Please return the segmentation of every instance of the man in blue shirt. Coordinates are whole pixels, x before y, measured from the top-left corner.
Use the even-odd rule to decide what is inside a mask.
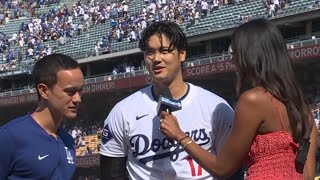
[[[38,105],[36,109],[33,113],[15,119],[0,127],[0,180],[7,179],[13,180],[16,179],[31,179],[42,179],[67,180],[72,179],[76,167],[75,154],[75,144],[73,138],[61,126],[62,119],[76,119],[78,105],[81,101],[81,92],[84,82],[83,75],[77,62],[70,57],[62,54],[53,54],[40,59],[35,65],[33,69],[33,75],[39,99]]]

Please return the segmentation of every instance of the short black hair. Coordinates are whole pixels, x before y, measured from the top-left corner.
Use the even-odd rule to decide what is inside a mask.
[[[41,83],[45,84],[48,88],[52,88],[57,82],[57,72],[61,70],[66,70],[75,69],[80,67],[77,61],[72,58],[69,56],[62,54],[51,54],[49,55],[44,57],[37,61],[34,66],[32,71],[32,75],[35,87],[36,87],[39,99],[40,99],[40,95],[37,86]]]
[[[157,35],[160,39],[161,40],[162,39],[161,35],[166,35],[170,41],[169,51],[175,49],[176,47],[178,51],[185,50],[187,49],[187,39],[181,28],[176,23],[168,21],[161,21],[159,22],[153,22],[148,26],[144,30],[141,35],[141,37],[139,43],[139,48],[143,51],[144,51],[148,48],[148,44],[149,38],[153,35]]]

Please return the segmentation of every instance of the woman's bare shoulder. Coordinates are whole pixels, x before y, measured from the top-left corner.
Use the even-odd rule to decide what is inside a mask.
[[[256,105],[265,103],[265,102],[270,95],[268,95],[268,93],[265,89],[261,88],[252,88],[248,90],[247,90],[240,95],[239,101],[244,102],[242,103]]]

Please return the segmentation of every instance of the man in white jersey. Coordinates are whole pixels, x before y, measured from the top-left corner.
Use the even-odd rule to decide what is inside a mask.
[[[104,127],[101,140],[101,155],[100,162],[102,179],[135,179],[139,180],[156,179],[166,180],[177,179],[215,179],[192,159],[188,155],[183,149],[178,142],[171,141],[164,136],[159,129],[161,116],[157,116],[157,108],[159,96],[169,91],[173,99],[180,101],[183,109],[172,112],[179,120],[181,127],[193,140],[204,148],[213,153],[217,153],[222,145],[232,125],[233,121],[234,112],[224,99],[210,92],[183,80],[181,64],[185,61],[186,57],[187,40],[179,26],[172,22],[164,22],[154,22],[143,31],[141,39],[139,43],[139,47],[143,52],[146,65],[150,74],[153,78],[153,84],[136,92],[118,103],[111,111],[104,123]],[[243,174],[236,177],[237,180],[243,178]]]

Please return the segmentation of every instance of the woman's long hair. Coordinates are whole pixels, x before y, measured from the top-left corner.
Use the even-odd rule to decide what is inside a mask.
[[[247,22],[236,29],[232,36],[232,49],[235,57],[234,58],[237,68],[238,84],[237,82],[238,91],[245,82],[250,83],[253,87],[262,86],[286,106],[292,132],[292,136],[295,142],[298,142],[305,134],[308,128],[311,128],[309,121],[309,110],[304,98],[302,91],[298,84],[292,67],[292,63],[282,36],[278,29],[270,22],[264,19],[258,19]]]

